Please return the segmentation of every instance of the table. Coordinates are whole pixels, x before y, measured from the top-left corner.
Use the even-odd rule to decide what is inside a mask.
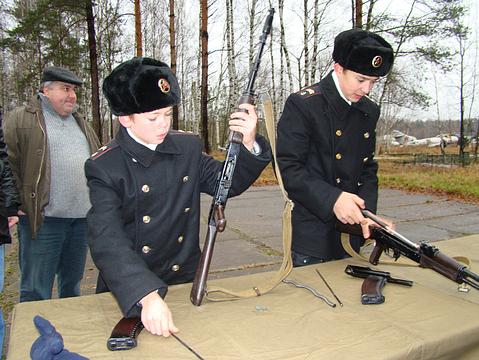
[[[353,278],[343,272],[347,264],[367,265],[352,259],[338,261],[294,269],[289,278],[311,286],[330,299],[334,300],[314,269],[319,269],[345,306],[332,308],[305,290],[286,284],[281,284],[271,292],[261,297],[229,302],[205,302],[198,308],[189,302],[190,284],[171,286],[166,299],[174,315],[175,323],[180,329],[179,337],[206,359],[443,359],[479,359],[479,291],[473,289],[468,293],[457,292],[457,284],[428,269],[388,266],[379,266],[381,270],[390,271],[392,276],[410,279],[415,282],[412,288],[387,283],[383,292],[387,300],[382,305],[361,305],[360,300],[361,279]],[[92,359],[195,359],[194,355],[173,338],[162,338],[143,331],[138,338],[138,346],[132,350],[111,352],[105,346],[112,329],[121,316],[118,306],[110,293],[104,294],[17,304],[14,310],[8,356],[9,360],[28,359],[30,346],[39,335],[32,322],[34,315],[39,314],[50,320],[64,338],[66,348]],[[435,243],[448,256],[466,255],[472,260],[472,270],[477,273],[479,268],[479,234]],[[208,284],[238,289],[244,289],[273,274],[261,273],[212,281]]]

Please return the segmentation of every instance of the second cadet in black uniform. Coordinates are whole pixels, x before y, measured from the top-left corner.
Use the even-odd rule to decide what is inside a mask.
[[[295,204],[292,215],[293,229],[292,255],[294,265],[298,266],[342,258],[346,256],[340,241],[340,233],[335,230],[336,218],[344,223],[361,224],[365,238],[369,236],[368,224],[371,222],[363,217],[360,209],[365,207],[372,211],[376,211],[378,191],[377,164],[374,158],[376,136],[375,130],[379,115],[379,107],[367,97],[377,80],[388,73],[393,63],[393,52],[391,46],[381,37],[368,31],[354,29],[340,33],[335,39],[333,55],[334,68],[322,81],[289,96],[278,124],[277,155],[286,190]],[[352,245],[358,250],[361,241],[355,238]]]
[[[85,167],[92,207],[87,216],[88,235],[92,258],[99,270],[97,292],[112,291],[119,304],[124,315],[128,317],[140,316],[146,329],[154,334],[166,336],[178,331],[173,322],[172,315],[164,299],[168,285],[193,281],[200,254],[199,242],[200,192],[214,194],[217,176],[222,167],[222,163],[203,153],[202,144],[198,136],[188,133],[170,130],[173,106],[180,102],[180,90],[176,78],[167,65],[157,60],[138,57],[119,65],[104,81],[103,90],[112,112],[117,116],[122,126],[115,138],[87,161]],[[240,105],[249,112],[236,112],[231,115],[230,129],[243,133],[243,141],[230,192],[231,197],[246,190],[255,180],[271,159],[271,150],[264,138],[256,134],[257,117],[253,105]]]

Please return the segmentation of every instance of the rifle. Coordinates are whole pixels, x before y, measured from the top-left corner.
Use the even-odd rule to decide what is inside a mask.
[[[369,210],[361,210],[364,217],[371,219],[378,225],[370,226],[371,238],[375,240],[375,246],[369,258],[369,262],[374,265],[379,264],[379,259],[383,252],[391,250],[395,261],[402,255],[417,263],[422,267],[431,269],[439,273],[449,279],[459,284],[467,284],[479,291],[479,275],[469,270],[465,265],[446,255],[440,252],[438,248],[424,241],[417,244],[408,239],[391,228]],[[353,235],[362,236],[362,230],[360,225],[355,225],[343,224],[337,221],[336,226],[339,231]]]
[[[208,219],[208,228],[205,242],[198,266],[195,275],[190,295],[191,302],[199,307],[206,292],[206,282],[213,253],[214,246],[216,238],[218,232],[223,232],[226,226],[226,220],[224,212],[236,164],[243,138],[242,133],[235,131],[230,131],[228,148],[222,170],[217,180]],[[260,45],[252,68],[250,72],[247,85],[244,91],[238,100],[237,105],[246,104],[254,104],[254,85],[259,69],[261,57],[269,34],[271,29],[274,12],[274,8],[271,8],[266,19],[260,39]],[[243,109],[237,109],[237,111],[247,111]]]
[[[390,277],[392,276],[388,272],[370,269],[369,267],[365,267],[352,265],[347,265],[345,272],[350,276],[366,279],[363,282],[361,290],[361,300],[362,304],[379,304],[384,302],[385,298],[382,293],[382,289],[386,283],[391,283],[409,286],[413,285],[413,281]]]

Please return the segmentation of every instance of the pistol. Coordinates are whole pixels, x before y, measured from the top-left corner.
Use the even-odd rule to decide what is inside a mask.
[[[116,325],[112,331],[110,338],[107,341],[107,348],[112,351],[121,350],[128,350],[133,348],[137,346],[137,337],[144,327],[139,317],[134,317],[132,318],[122,318]]]
[[[408,286],[413,286],[413,281],[401,279],[391,277],[390,273],[388,272],[376,270],[366,267],[351,265],[347,265],[344,272],[354,277],[364,278],[361,290],[361,304],[382,304],[385,300],[382,290],[386,283],[393,283]]]

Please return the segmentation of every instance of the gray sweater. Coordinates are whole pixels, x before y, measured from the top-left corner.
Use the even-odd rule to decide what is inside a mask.
[[[49,101],[43,94],[40,94],[42,102],[42,109],[45,120],[48,145],[48,149],[50,154],[50,167],[51,175],[49,204],[45,207],[45,216],[64,218],[84,218],[90,207],[87,184],[83,169],[85,161],[90,157],[90,151],[88,143],[84,135],[73,116],[62,117],[54,110]]]

